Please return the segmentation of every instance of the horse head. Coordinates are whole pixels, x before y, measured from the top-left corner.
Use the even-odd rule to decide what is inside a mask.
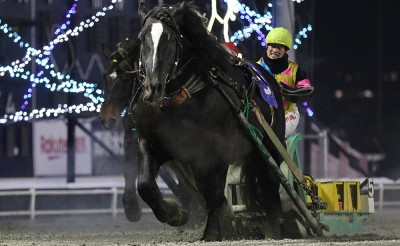
[[[139,11],[143,27],[139,35],[141,43],[140,56],[140,69],[145,78],[143,82],[144,89],[143,100],[148,103],[154,106],[161,106],[165,93],[166,86],[175,76],[176,70],[179,65],[182,58],[182,38],[178,27],[173,16],[176,9],[169,7],[158,7],[150,11],[141,3]]]
[[[139,14],[142,24],[142,29],[139,35],[141,43],[140,68],[141,72],[145,78],[143,83],[144,89],[143,100],[148,103],[154,106],[161,106],[162,102],[168,91],[166,87],[180,89],[180,86],[176,84],[176,80],[180,80],[189,79],[182,76],[182,72],[196,73],[202,77],[207,77],[210,70],[213,66],[226,67],[230,62],[231,56],[208,30],[204,27],[203,19],[197,7],[191,3],[183,1],[182,3],[171,6],[159,6],[149,11],[142,2],[139,7]],[[177,78],[181,75],[181,79]],[[175,84],[170,86],[167,84]]]
[[[120,118],[122,110],[127,107],[134,88],[134,82],[139,79],[138,74],[138,41],[128,38],[117,44],[117,49],[112,53],[103,47],[103,52],[108,60],[108,64],[103,73],[104,87],[104,100],[100,112],[99,117],[103,125],[107,129],[113,129]]]

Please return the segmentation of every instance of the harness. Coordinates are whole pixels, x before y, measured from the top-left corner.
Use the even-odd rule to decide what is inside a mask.
[[[218,67],[214,67],[208,71],[214,88],[220,93],[227,102],[233,111],[239,122],[250,135],[250,140],[259,148],[262,158],[271,164],[272,172],[277,175],[282,182],[281,183],[293,201],[301,211],[308,211],[305,205],[300,199],[294,189],[290,189],[291,185],[285,178],[278,165],[269,153],[259,137],[255,133],[247,118],[239,106],[235,104],[233,99],[221,85],[227,85],[233,88],[241,88],[234,91],[239,95],[239,99],[243,99],[243,92],[247,99],[248,91],[253,93],[257,84],[262,84],[269,87],[268,81],[262,75],[258,70],[245,62],[240,64],[247,72],[251,74],[251,80],[250,85],[244,88],[233,80]],[[167,84],[181,74],[182,69],[190,63],[190,60],[179,68],[178,72],[175,73],[182,56],[182,49],[181,36],[175,22],[169,12],[164,8],[162,11],[156,12],[157,16],[152,16],[153,11],[149,12],[144,19],[142,25],[150,16],[163,21],[163,17],[176,32],[176,43],[178,51],[175,56],[175,62],[168,74],[165,82]],[[199,77],[193,76],[182,86],[181,91],[172,92],[171,97],[171,101],[175,101],[181,103],[185,101],[194,91],[198,91],[208,85]],[[311,224],[311,227],[316,230],[317,234],[322,234],[318,222],[308,213],[302,213]],[[300,184],[304,186],[304,177],[297,171],[295,175],[299,180]],[[145,78],[145,74],[140,62],[139,64],[140,70]],[[268,123],[265,127],[270,129]],[[276,136],[276,140],[282,145],[279,141]],[[281,151],[286,151],[283,147]],[[256,114],[260,112],[255,111]]]
[[[175,34],[174,36],[176,41],[176,50],[175,57],[173,65],[167,75],[165,84],[168,84],[172,81],[179,78],[182,76],[184,69],[188,67],[192,61],[192,59],[190,59],[181,65],[183,49],[182,40],[182,36],[176,23],[168,10],[172,10],[172,7],[164,7],[159,9],[155,12],[156,8],[152,10],[143,18],[142,27],[148,18],[154,18],[160,21],[165,24],[173,30]],[[180,105],[184,102],[189,98],[191,98],[191,95],[199,91],[208,85],[202,81],[200,75],[193,74],[186,80],[187,82],[179,88],[173,91],[166,94],[162,102],[161,106],[176,106]],[[139,69],[142,79],[146,79],[146,75],[141,61],[143,59],[140,52]]]
[[[122,47],[122,42],[118,42],[116,46],[117,46],[117,50],[112,53],[110,57],[110,58],[114,59],[111,61],[114,63],[118,63],[119,60],[121,60],[126,63],[130,70],[126,71],[125,72],[129,74],[134,74],[139,72],[139,70],[134,70],[130,64],[127,60],[128,55],[130,54],[130,49],[129,51]],[[129,40],[129,38],[127,38],[124,40]]]
[[[175,61],[169,72],[166,77],[166,84],[167,84],[176,77],[176,70],[182,58],[182,52],[183,46],[181,40],[182,36],[181,35],[178,27],[175,21],[167,9],[172,9],[172,7],[162,7],[164,8],[154,9],[147,13],[147,15],[143,18],[142,23],[142,27],[148,18],[154,18],[160,21],[165,24],[169,27],[175,32],[175,36],[177,51],[175,54]],[[143,78],[147,77],[146,76],[144,69],[142,65],[142,55],[140,51],[139,67],[140,73]],[[140,36],[143,34],[141,33],[138,35]],[[182,66],[181,69],[184,67],[186,66]]]
[[[114,51],[110,56],[109,61],[110,59],[115,66],[119,65],[122,61],[128,68],[128,70],[124,70],[124,74],[125,73],[133,77],[134,78],[136,77],[141,81],[140,75],[140,71],[139,69],[135,69],[128,60],[129,54],[130,56],[132,52],[136,47],[137,44],[138,46],[138,42],[137,42],[132,49],[131,46],[125,47],[124,47],[122,42],[120,42],[116,45],[118,49]],[[133,115],[134,105],[138,96],[140,93],[142,88],[141,84],[136,82],[132,87],[131,95],[128,104],[126,112],[130,117],[133,122],[135,122]],[[116,83],[121,83],[126,80],[119,79]],[[129,41],[129,38],[126,38],[125,41]],[[140,76],[135,76],[135,75],[139,75]],[[137,80],[132,80],[135,81]]]

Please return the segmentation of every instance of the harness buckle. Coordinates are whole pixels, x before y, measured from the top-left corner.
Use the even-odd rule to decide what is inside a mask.
[[[176,94],[171,98],[170,103],[171,104],[174,106],[178,106],[180,105],[189,98],[191,98],[191,95],[188,89],[183,86],[181,87],[182,91]]]

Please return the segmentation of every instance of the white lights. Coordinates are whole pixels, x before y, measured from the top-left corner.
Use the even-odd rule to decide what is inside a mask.
[[[301,39],[307,39],[308,37],[307,33],[311,31],[312,31],[312,27],[310,24],[303,28],[295,35],[295,40],[293,47],[293,49],[298,49],[298,47],[302,44]]]
[[[93,112],[100,112],[101,104],[88,103],[87,104],[73,105],[70,106],[66,105],[58,105],[58,108],[49,108],[35,109],[31,111],[33,112],[28,113],[24,111],[19,111],[12,115],[4,115],[2,119],[0,119],[0,124],[4,124],[10,122],[28,121],[33,119],[37,119],[47,117],[55,117],[62,114],[69,113]]]
[[[71,26],[70,18],[77,13],[78,0],[75,0],[71,7],[65,15],[66,19],[64,23],[61,23],[54,33],[54,38],[47,44],[40,48],[31,47],[29,43],[24,41],[18,33],[14,32],[12,28],[0,18],[0,33],[11,39],[18,47],[26,52],[22,58],[14,60],[8,65],[0,66],[0,77],[18,78],[30,82],[31,86],[23,96],[23,103],[20,108],[22,110],[12,115],[8,115],[0,116],[0,124],[4,124],[9,122],[24,121],[46,117],[54,117],[66,113],[75,113],[91,111],[98,111],[100,107],[99,105],[104,101],[102,91],[97,88],[97,84],[88,82],[79,82],[74,80],[68,75],[56,71],[55,65],[51,61],[50,56],[57,46],[79,35],[89,28],[91,28],[105,16],[107,12],[114,9],[114,4],[121,1],[115,0],[111,0],[111,4],[107,7],[103,8],[92,16],[82,21],[76,26]],[[265,32],[272,29],[272,13],[268,10],[263,16],[237,0],[225,0],[227,6],[225,15],[219,15],[217,11],[217,0],[211,0],[212,10],[211,16],[207,28],[211,31],[216,21],[223,25],[223,33],[225,42],[232,42],[236,45],[241,41],[250,37],[255,33],[260,44],[265,46]],[[39,84],[44,86],[43,87],[52,92],[79,93],[88,99],[90,102],[84,105],[60,105],[56,108],[52,109],[36,109],[29,113],[24,110],[31,99],[33,90],[31,90]],[[231,36],[229,36],[229,22],[237,21],[238,17],[248,24],[241,29],[237,31]],[[295,44],[293,48],[297,49],[302,42],[302,40],[307,38],[308,32],[312,30],[311,25],[306,26],[295,37]],[[29,71],[31,62],[36,62],[38,68],[36,72]],[[272,4],[268,4],[269,10],[273,7]]]
[[[375,96],[374,92],[368,89],[365,90],[360,93],[360,97],[365,98],[371,99],[372,98]]]
[[[273,6],[270,2],[267,6],[269,10],[263,15],[258,14],[256,11],[252,10],[246,5],[241,3],[237,0],[223,0],[227,5],[225,16],[223,17],[218,14],[217,7],[217,0],[211,0],[212,13],[207,27],[209,31],[211,31],[216,20],[223,25],[224,42],[231,42],[236,45],[240,42],[251,37],[253,33],[257,33],[257,39],[262,46],[266,46],[265,41],[266,37],[264,33],[266,31],[272,30],[272,15],[270,10]],[[249,23],[241,29],[235,32],[232,36],[228,37],[229,29],[229,21],[235,21],[237,15],[239,15],[240,19]],[[308,37],[307,32],[312,30],[311,24],[306,27],[308,28],[302,28],[295,36],[295,43],[292,49],[298,49],[302,42],[301,39],[305,39]],[[303,0],[291,0],[299,3]]]
[[[96,88],[97,84],[86,82],[78,82],[71,79],[69,75],[63,74],[54,70],[54,64],[51,64],[49,57],[55,47],[59,44],[69,40],[69,38],[77,36],[87,29],[93,27],[106,13],[114,8],[112,4],[116,3],[116,0],[112,0],[110,5],[97,12],[96,14],[83,21],[77,26],[67,29],[70,24],[69,18],[76,13],[77,4],[75,2],[66,15],[67,21],[61,25],[55,32],[56,37],[46,45],[39,49],[33,48],[27,43],[23,42],[21,37],[9,26],[0,19],[0,31],[7,35],[7,37],[13,39],[13,43],[18,43],[18,47],[26,50],[24,57],[18,60],[12,61],[10,65],[0,66],[0,77],[7,76],[11,78],[20,78],[31,82],[31,87],[36,87],[37,84],[44,84],[44,88],[52,91],[56,91],[68,93],[81,93],[91,101],[85,105],[74,105],[70,106],[64,105],[55,109],[46,109],[34,110],[30,113],[23,111],[19,111],[13,115],[5,115],[0,118],[0,124],[4,124],[10,121],[26,121],[46,117],[53,117],[65,113],[77,113],[90,111],[95,111],[99,112],[100,104],[104,101],[101,90]],[[28,64],[33,61],[44,69],[34,74],[31,71],[25,70]],[[21,110],[25,109],[29,99],[31,99],[32,88],[29,88],[27,93],[23,96],[24,100]]]
[[[336,90],[334,93],[335,98],[339,99],[343,98],[344,94],[345,93],[341,90]]]

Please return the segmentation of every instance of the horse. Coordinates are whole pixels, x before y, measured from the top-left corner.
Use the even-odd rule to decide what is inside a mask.
[[[108,49],[103,46],[103,53],[108,61],[108,64],[102,75],[105,86],[104,91],[104,100],[99,114],[99,118],[103,125],[107,129],[113,129],[119,120],[123,110],[129,108],[133,94],[137,91],[139,78],[137,72],[139,68],[138,64],[140,47],[137,39],[128,38],[117,44],[117,50],[111,53]],[[122,201],[126,218],[131,222],[135,222],[139,221],[142,215],[142,211],[139,202],[139,198],[137,194],[136,183],[137,172],[136,163],[136,156],[134,151],[137,147],[137,139],[135,134],[132,129],[135,127],[134,121],[130,113],[125,113],[122,121],[124,130],[124,161],[123,170],[125,185]]]
[[[138,71],[139,55],[139,50],[138,39],[127,38],[117,44],[117,50],[111,52],[104,46],[101,47],[104,55],[108,61],[108,64],[102,75],[105,86],[104,91],[104,101],[100,109],[99,118],[103,126],[107,129],[114,129],[119,121],[123,110],[126,110],[122,120],[124,131],[124,152],[125,158],[123,167],[123,171],[125,182],[125,187],[122,201],[126,218],[132,222],[136,222],[140,220],[142,213],[138,200],[136,188],[136,178],[137,174],[135,149],[137,149],[137,137],[134,133],[135,123],[133,113],[129,111],[130,107],[134,104],[137,99],[137,95],[142,91],[138,81],[140,80]],[[200,208],[193,208],[192,201],[193,192],[190,193],[181,178],[184,174],[178,175],[179,184],[175,184],[175,182],[166,169],[160,174],[169,187],[185,206],[190,209],[192,213],[198,213]],[[171,162],[169,166],[170,168],[177,164]],[[201,215],[196,218],[201,220]]]
[[[224,214],[226,202],[224,191],[228,166],[233,163],[243,162],[243,177],[246,188],[246,199],[249,207],[262,210],[265,214],[266,230],[267,236],[274,238],[281,238],[279,221],[281,204],[279,193],[279,181],[261,155],[259,149],[251,140],[248,134],[239,121],[236,108],[242,108],[247,97],[235,89],[236,85],[249,85],[249,77],[235,61],[236,57],[222,46],[214,36],[207,31],[197,8],[193,3],[183,2],[179,4],[158,6],[149,11],[142,1],[139,6],[139,14],[142,25],[139,35],[140,45],[140,56],[139,67],[142,78],[141,85],[143,89],[135,106],[135,117],[138,140],[138,193],[149,206],[159,221],[174,226],[182,226],[188,221],[188,213],[177,201],[163,197],[156,182],[157,173],[162,164],[170,160],[177,160],[192,171],[197,189],[205,200],[207,212],[207,219],[202,239],[206,241],[222,241],[221,219]],[[284,114],[281,95],[275,94],[277,107],[273,108],[263,100],[260,91],[257,87],[250,96],[251,101],[259,107],[280,140],[284,145]],[[277,150],[268,138],[264,137],[263,143],[277,163],[281,163],[282,159]],[[279,90],[279,84],[270,75],[270,86],[275,90]],[[254,115],[249,113],[249,121],[256,126],[260,126]]]

